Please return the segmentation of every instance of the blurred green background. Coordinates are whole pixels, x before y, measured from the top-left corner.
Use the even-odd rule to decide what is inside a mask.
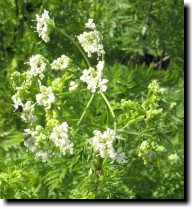
[[[44,9],[49,11],[57,26],[62,27],[72,38],[83,32],[85,24],[89,18],[93,18],[98,30],[102,33],[105,50],[105,55],[107,74],[111,82],[108,88],[109,99],[116,102],[124,98],[134,100],[139,100],[146,94],[148,85],[153,79],[157,79],[161,86],[168,89],[166,100],[177,103],[175,114],[171,119],[173,130],[172,137],[175,149],[182,155],[182,163],[169,170],[156,170],[142,171],[139,175],[139,168],[134,168],[133,173],[125,176],[127,189],[132,189],[134,194],[133,198],[148,198],[171,199],[184,198],[184,174],[183,170],[184,138],[184,1],[179,0],[79,0],[0,0],[0,189],[0,198],[68,198],[65,185],[71,176],[70,174],[62,175],[63,171],[55,169],[63,165],[64,160],[58,160],[47,165],[34,161],[34,156],[28,153],[22,143],[23,137],[22,130],[26,127],[13,108],[11,97],[14,93],[10,83],[10,74],[15,71],[23,72],[27,69],[24,63],[31,56],[37,53],[43,54],[48,60],[57,58],[63,53],[69,56],[78,64],[83,62],[82,58],[73,45],[67,40],[55,33],[51,33],[51,42],[47,44],[36,44],[41,41],[31,26],[35,27],[35,14],[41,14]]]

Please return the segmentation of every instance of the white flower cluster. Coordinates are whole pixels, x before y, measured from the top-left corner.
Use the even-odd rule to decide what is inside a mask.
[[[103,48],[102,40],[102,36],[100,34],[96,29],[96,27],[94,23],[93,24],[93,19],[89,19],[88,21],[89,22],[84,25],[87,27],[85,27],[87,31],[86,31],[78,36],[77,37],[79,42],[84,50],[88,55],[90,58],[92,53],[97,53],[99,57],[101,54],[105,54],[105,52]]]
[[[39,35],[44,42],[47,43],[50,41],[49,35],[50,31],[50,28],[49,28],[52,21],[49,16],[49,12],[45,10],[44,11],[42,15],[38,15],[37,13],[36,17],[37,25],[36,24],[36,29]]]
[[[41,80],[42,79],[44,78],[44,74],[43,74],[46,69],[46,60],[42,55],[38,54],[36,55],[34,55],[30,58],[28,63],[26,64],[29,64],[30,68],[28,72],[30,74],[28,75],[35,76],[39,76]]]
[[[79,79],[86,83],[87,83],[88,87],[87,85],[88,90],[89,90],[93,93],[95,93],[98,89],[98,92],[103,92],[107,90],[107,88],[106,84],[108,81],[109,80],[105,79],[102,78],[103,74],[102,72],[104,67],[104,61],[99,61],[96,67],[96,69],[92,67],[89,68],[84,70],[82,75]]]
[[[27,101],[24,105],[22,102],[17,93],[16,94],[12,96],[12,99],[14,103],[14,105],[13,105],[15,109],[20,111],[21,113],[21,119],[28,123],[29,123],[33,124],[32,123],[36,122],[37,118],[35,114],[34,113],[34,103],[33,105],[32,101]]]
[[[18,94],[19,93],[17,93],[13,95],[12,98],[14,104],[13,105],[16,110],[20,107],[18,106],[23,106],[23,104]]]
[[[50,136],[50,138],[53,142],[55,145],[55,146],[60,148],[60,152],[64,155],[66,155],[66,151],[69,150],[71,155],[72,153],[73,155],[73,146],[74,144],[69,140],[68,131],[68,124],[65,122],[64,122],[60,125],[58,125],[54,127]]]
[[[78,87],[79,86],[79,82],[77,81],[71,81],[70,84],[69,91],[75,91]]]
[[[62,55],[62,56],[53,61],[52,65],[51,63],[51,68],[57,70],[62,70],[66,69],[69,65],[70,61],[70,58],[64,55]]]
[[[126,153],[122,152],[122,148],[120,147],[116,152],[113,145],[116,139],[115,131],[109,128],[107,128],[107,130],[102,133],[101,132],[97,130],[93,131],[94,136],[91,140],[90,142],[92,145],[95,152],[99,152],[99,155],[103,158],[110,158],[114,161],[119,162],[117,163],[122,163],[124,162],[125,154]]]
[[[27,101],[23,106],[23,112],[21,114],[21,118],[26,122],[30,122],[31,124],[35,122],[36,122],[37,118],[35,114],[34,116],[34,107],[35,105],[31,102],[33,101]]]
[[[35,127],[36,128],[31,130],[29,129],[25,129],[26,134],[27,134],[24,138],[24,145],[31,151],[35,153],[36,153],[36,158],[41,158],[42,162],[46,162],[49,161],[52,155],[52,150],[49,143],[48,142],[48,138],[43,132],[44,130],[42,126],[39,125]]]
[[[41,84],[40,88],[40,92],[42,92],[36,95],[36,100],[39,105],[44,106],[46,110],[51,108],[51,104],[55,101],[55,96],[52,91],[52,87],[48,86],[50,87],[42,86]]]

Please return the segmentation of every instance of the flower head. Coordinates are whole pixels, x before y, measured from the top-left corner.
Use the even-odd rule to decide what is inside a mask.
[[[87,29],[94,30],[96,29],[96,26],[94,22],[93,23],[93,19],[88,19],[88,21],[85,25],[86,30]]]
[[[36,157],[37,158],[39,158],[43,161],[41,162],[45,162],[49,161],[52,155],[52,150],[50,145],[48,142],[48,137],[44,134],[44,130],[42,126],[39,125],[34,128],[30,129],[25,129],[26,134],[27,134],[24,138],[24,145],[31,151],[35,153]]]
[[[70,140],[68,134],[68,124],[65,122],[64,122],[60,125],[58,125],[54,127],[50,136],[50,138],[53,142],[55,145],[55,146],[60,148],[60,152],[64,155],[66,154],[66,150],[69,150],[71,155],[72,153],[73,155],[73,145],[74,145]]]
[[[49,16],[49,12],[46,10],[45,9],[42,15],[40,15],[36,14],[36,20],[37,22],[36,29],[39,35],[45,43],[48,43],[50,40],[49,36],[50,32],[50,26],[52,22],[52,21]]]
[[[78,40],[80,43],[85,52],[87,53],[88,57],[91,57],[91,54],[96,53],[98,54],[98,58],[101,54],[105,54],[105,52],[103,48],[102,40],[102,36],[101,35],[96,29],[96,27],[94,23],[93,24],[93,19],[89,19],[88,21],[89,22],[85,24],[86,31],[87,29],[88,31],[83,33],[78,36],[77,35]]]
[[[23,106],[23,111],[21,115],[21,118],[26,122],[28,122],[32,124],[32,123],[36,122],[37,118],[34,114],[34,104],[32,104],[32,101],[27,101]]]
[[[91,90],[92,93],[95,93],[96,91],[101,92],[103,92],[107,90],[107,88],[106,84],[108,81],[109,80],[105,79],[102,78],[103,74],[104,63],[103,61],[99,61],[96,67],[96,69],[92,67],[89,68],[84,70],[81,77],[80,78],[83,82],[87,83],[88,87],[87,85],[88,90]]]
[[[33,55],[29,60],[30,61],[26,63],[29,64],[30,68],[28,73],[30,74],[28,75],[35,76],[39,76],[41,80],[42,79],[44,78],[44,74],[43,74],[46,69],[46,60],[42,55],[38,54],[37,55]]]
[[[45,109],[49,109],[51,108],[51,104],[55,101],[55,96],[52,91],[52,88],[50,87],[40,86],[40,92],[42,92],[36,95],[36,100],[38,104],[45,107]]]
[[[77,81],[71,81],[70,84],[69,91],[74,91],[78,88],[79,82]]]
[[[23,104],[18,94],[17,93],[13,95],[12,98],[12,99],[14,103],[13,105],[16,110],[20,107],[18,106],[23,106]]]
[[[109,128],[107,128],[107,130],[102,133],[101,132],[97,130],[93,131],[94,137],[92,138],[90,142],[92,145],[94,150],[99,153],[99,155],[103,158],[111,158],[114,162],[116,159],[116,162],[120,163],[124,162],[125,153],[123,152],[121,146],[116,152],[114,148],[114,143],[116,139],[116,136],[115,131]]]
[[[64,55],[62,55],[62,56],[53,61],[52,65],[51,63],[51,68],[57,70],[62,70],[66,69],[69,65],[70,61],[70,58]]]

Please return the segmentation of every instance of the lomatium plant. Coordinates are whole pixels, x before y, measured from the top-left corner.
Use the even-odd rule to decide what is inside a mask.
[[[92,166],[85,171],[89,175],[85,179],[79,191],[82,191],[88,185],[98,185],[98,192],[91,191],[86,194],[75,196],[81,198],[95,198],[100,197],[101,182],[106,180],[108,173],[111,173],[114,167],[116,172],[111,186],[114,187],[114,178],[118,180],[119,177],[130,160],[131,155],[130,150],[133,146],[133,142],[130,141],[130,130],[133,129],[139,131],[136,143],[135,155],[137,159],[142,160],[145,166],[154,165],[157,160],[166,158],[172,164],[176,164],[179,160],[178,154],[165,145],[158,134],[161,130],[156,129],[159,127],[167,128],[165,125],[168,118],[168,112],[172,111],[175,104],[168,105],[164,100],[163,96],[165,89],[159,87],[158,82],[155,80],[149,85],[147,97],[143,98],[141,103],[129,100],[123,99],[119,102],[110,102],[107,97],[106,93],[111,81],[106,75],[105,54],[103,43],[103,38],[92,19],[89,19],[85,26],[85,30],[82,34],[71,37],[66,33],[64,29],[58,28],[50,17],[48,11],[44,10],[43,15],[36,15],[36,27],[35,31],[43,42],[47,44],[52,41],[50,35],[54,31],[70,41],[77,49],[85,62],[85,67],[81,63],[78,67],[72,58],[68,57],[65,52],[55,59],[45,57],[41,54],[33,54],[25,63],[26,71],[22,73],[14,72],[11,77],[12,83],[15,93],[12,97],[14,110],[20,114],[21,119],[26,125],[26,129],[24,129],[24,144],[29,152],[34,153],[34,158],[45,163],[51,162],[55,158],[63,158],[68,160],[73,156],[82,156],[84,163],[92,162]],[[98,102],[94,106],[93,104],[99,96],[107,109],[107,120],[101,119],[99,124],[97,119],[93,118],[87,122],[87,112],[91,111],[98,120],[100,116],[95,112],[95,106],[103,104]],[[79,94],[83,95],[73,107],[70,96]],[[96,56],[96,60],[95,64],[91,64],[90,58],[94,60]],[[121,186],[122,192],[126,192],[127,188]],[[134,196],[128,191],[129,196],[125,198],[131,198]],[[75,159],[74,165],[79,164]],[[113,165],[111,168],[106,165]],[[76,108],[82,112],[77,112]],[[84,101],[88,98],[87,102]]]

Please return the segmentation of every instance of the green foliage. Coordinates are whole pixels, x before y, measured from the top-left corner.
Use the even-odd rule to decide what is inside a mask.
[[[81,1],[65,0],[24,0],[10,0],[6,1],[0,0],[0,159],[0,198],[7,199],[184,199],[184,72],[183,68],[184,60],[183,2],[178,0],[171,1],[165,0],[148,0],[144,1],[136,0],[110,0],[85,0]],[[78,66],[82,69],[86,68],[84,60],[74,45],[56,31],[51,33],[51,42],[46,45],[45,43],[37,44],[41,40],[31,27],[36,25],[31,20],[35,19],[35,14],[39,14],[45,9],[49,10],[57,26],[62,27],[72,38],[83,32],[84,25],[88,18],[94,18],[98,30],[102,33],[106,56],[105,76],[109,79],[106,95],[115,113],[118,137],[115,145],[118,149],[121,145],[126,155],[126,164],[119,164],[108,159],[103,159],[96,156],[89,141],[95,129],[103,131],[108,127],[113,128],[113,118],[107,106],[100,94],[96,94],[79,127],[68,131],[75,146],[74,155],[56,155],[50,162],[44,163],[34,158],[34,154],[25,150],[23,129],[28,128],[20,119],[19,112],[14,110],[11,98],[15,91],[27,78],[26,71],[28,67],[24,62],[28,61],[29,57],[38,53],[43,54],[46,59],[51,62],[64,53],[73,60],[67,71],[52,73],[48,68],[48,79],[43,81],[48,85],[52,86],[54,93],[58,95],[56,102],[52,109],[45,111],[40,107],[36,113],[40,119],[39,123],[44,127],[52,127],[64,121],[69,121],[70,126],[75,127],[92,94],[86,90],[83,85],[76,91],[70,94],[68,89],[71,80],[81,75],[81,71],[76,71]],[[28,97],[35,100],[35,96],[38,92],[38,78],[25,82],[25,88],[19,90],[20,96],[24,99]],[[170,63],[165,70],[158,70],[148,65],[157,62],[166,55],[170,56]],[[90,61],[95,64],[93,57]]]

